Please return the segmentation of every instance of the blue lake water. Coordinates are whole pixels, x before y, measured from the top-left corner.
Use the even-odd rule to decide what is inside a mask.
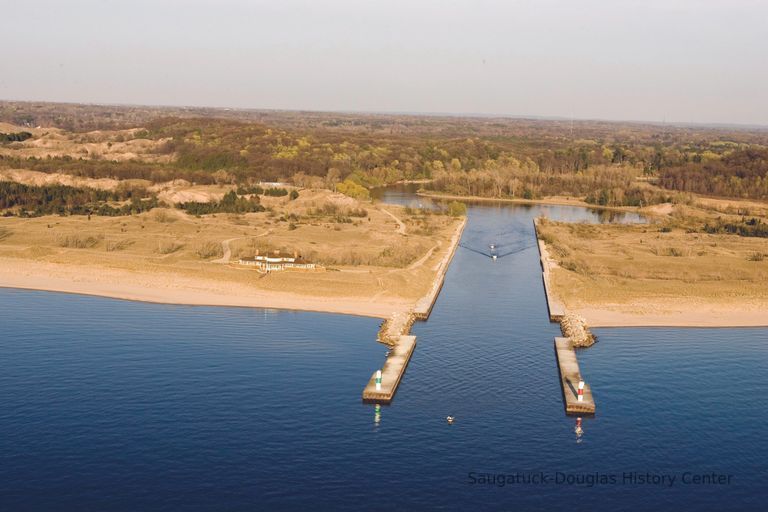
[[[597,213],[578,208],[477,205],[470,208],[468,225],[430,320],[413,326],[418,345],[393,405],[381,408],[380,423],[375,422],[374,406],[361,403],[362,388],[384,359],[385,347],[375,342],[377,319],[283,311],[155,305],[63,294],[0,289],[0,510],[523,510],[765,510],[768,408],[764,403],[768,370],[768,329],[598,329],[599,344],[578,353],[582,371],[594,390],[598,415],[583,420],[583,436],[576,438],[575,419],[564,415],[552,341],[559,327],[548,322],[531,219],[542,213],[571,220],[601,221]],[[490,485],[470,482],[481,473],[619,476],[632,472],[676,475],[673,486],[609,483],[591,486],[563,483]],[[729,485],[697,485],[680,483],[683,473],[713,472],[732,475]],[[494,263],[483,253],[491,240],[504,255]],[[444,420],[449,413],[457,418],[452,426]]]

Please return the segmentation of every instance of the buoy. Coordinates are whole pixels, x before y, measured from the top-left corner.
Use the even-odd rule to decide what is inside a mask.
[[[583,399],[584,385],[585,385],[584,381],[580,380],[578,386],[578,396],[577,400],[582,403]]]
[[[453,424],[454,420],[454,417],[452,416],[447,416],[446,419],[449,424]]]

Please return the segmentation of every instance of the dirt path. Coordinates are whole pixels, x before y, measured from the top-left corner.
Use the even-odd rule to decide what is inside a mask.
[[[233,238],[222,241],[223,254],[222,258],[217,259],[212,261],[212,263],[221,263],[225,264],[229,263],[231,255],[231,249],[229,243],[239,238]]]
[[[396,216],[387,210],[383,208],[380,210],[395,220],[398,225],[397,233],[404,235],[408,233],[407,232],[406,225]]]
[[[212,263],[229,264],[231,257],[231,250],[230,243],[236,240],[244,238],[251,238],[249,237],[236,237],[225,240],[221,242],[223,251],[223,257],[212,261]],[[270,229],[258,235],[256,235],[252,238],[256,238],[268,235],[272,230]]]
[[[413,270],[418,268],[424,264],[432,255],[436,249],[441,245],[439,243],[428,250],[425,255],[407,267],[408,270]]]

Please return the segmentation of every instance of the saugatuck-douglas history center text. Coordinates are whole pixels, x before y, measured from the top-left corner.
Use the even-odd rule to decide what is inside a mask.
[[[470,471],[467,476],[467,483],[471,485],[501,487],[517,485],[568,485],[589,487],[615,485],[647,485],[663,487],[673,487],[677,485],[731,485],[734,475],[714,472],[694,472],[688,471],[676,473],[646,472],[633,471],[600,473],[602,472],[584,473],[554,472],[520,472],[504,473],[478,472]]]

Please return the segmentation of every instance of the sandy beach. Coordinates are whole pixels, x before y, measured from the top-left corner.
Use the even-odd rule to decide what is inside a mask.
[[[379,297],[364,300],[359,297],[319,297],[256,289],[250,286],[202,278],[193,278],[172,273],[142,272],[100,267],[93,268],[77,265],[20,260],[11,258],[0,258],[0,287],[72,293],[146,302],[171,304],[269,308],[337,313],[371,317],[388,318],[392,313],[407,309],[412,305],[410,301]]]
[[[710,304],[702,305],[677,301],[665,307],[661,302],[652,305],[660,311],[635,313],[620,310],[631,307],[631,305],[617,305],[615,309],[595,307],[578,308],[572,310],[586,319],[590,327],[700,327],[704,328],[731,327],[768,327],[768,307],[753,307],[741,305],[724,305]]]

